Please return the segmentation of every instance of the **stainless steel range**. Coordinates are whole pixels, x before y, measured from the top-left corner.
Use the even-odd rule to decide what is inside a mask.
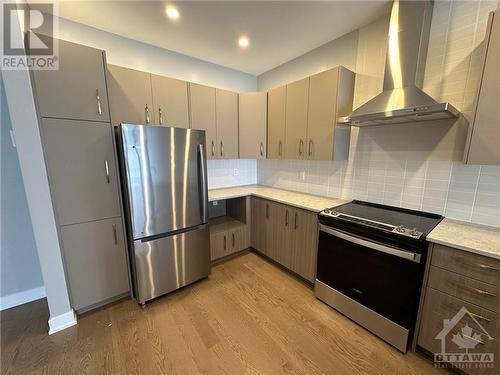
[[[404,353],[413,335],[423,278],[428,246],[426,235],[442,220],[442,216],[433,214],[359,201],[353,201],[346,204],[319,212],[320,231],[318,246],[317,274],[314,295],[391,344]]]

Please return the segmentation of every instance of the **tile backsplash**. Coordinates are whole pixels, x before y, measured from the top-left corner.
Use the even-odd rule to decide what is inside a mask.
[[[224,188],[224,187],[255,184],[257,183],[257,160],[237,159],[235,160],[208,160],[208,181],[209,189]]]

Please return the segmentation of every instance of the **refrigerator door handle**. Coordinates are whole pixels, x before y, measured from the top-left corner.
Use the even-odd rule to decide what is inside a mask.
[[[208,219],[207,216],[208,207],[207,206],[208,188],[206,172],[205,166],[206,164],[205,157],[204,148],[203,144],[198,144],[198,153],[200,173],[200,195],[202,211],[202,223],[206,223]]]

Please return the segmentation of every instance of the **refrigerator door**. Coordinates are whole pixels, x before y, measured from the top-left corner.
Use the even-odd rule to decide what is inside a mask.
[[[148,241],[134,240],[135,281],[136,295],[138,302],[142,304],[149,300],[167,293],[206,277],[210,274],[210,245],[208,224],[189,231]]]
[[[136,239],[163,234],[192,227],[206,223],[207,219],[207,189],[205,143],[205,131],[199,130],[140,125],[121,124],[121,133],[122,147],[133,238]]]

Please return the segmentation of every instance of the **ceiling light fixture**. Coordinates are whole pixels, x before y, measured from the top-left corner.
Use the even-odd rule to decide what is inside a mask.
[[[248,47],[249,43],[249,39],[245,36],[241,36],[238,41],[239,46],[243,48],[244,48]]]
[[[165,11],[168,17],[173,20],[177,20],[179,17],[179,12],[176,7],[172,5],[168,5],[166,8],[166,11]]]

